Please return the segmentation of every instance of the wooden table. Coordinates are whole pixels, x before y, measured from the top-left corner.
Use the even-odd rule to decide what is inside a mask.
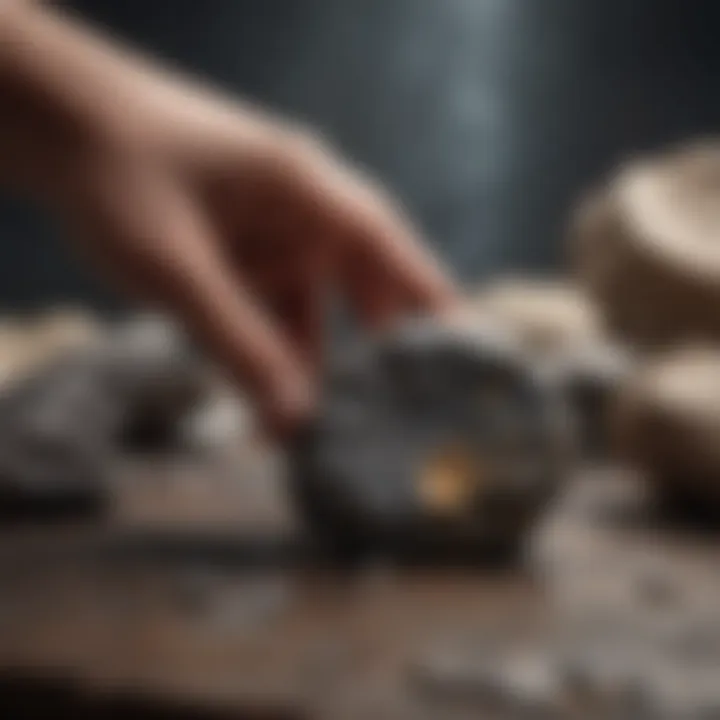
[[[122,472],[115,505],[101,522],[5,530],[0,547],[0,717],[301,717],[334,720],[345,718],[478,718],[477,710],[428,693],[421,680],[423,663],[439,653],[475,646],[481,649],[491,635],[513,637],[547,623],[548,606],[529,573],[463,568],[396,570],[380,564],[354,573],[319,567],[304,557],[305,536],[285,502],[280,471],[263,453],[249,451],[207,464],[187,461],[136,465]],[[613,558],[623,554],[623,548],[648,546],[654,530],[619,515],[614,519],[613,542],[599,543]],[[705,555],[673,538],[673,547],[680,548],[676,566],[687,573],[691,556],[699,572],[713,563],[714,542],[701,542]],[[592,540],[581,504],[559,503],[560,514],[577,520],[558,524],[561,534]],[[569,554],[582,555],[582,543],[571,542]],[[557,562],[569,568],[575,559],[568,557]],[[588,487],[610,487],[595,480]]]

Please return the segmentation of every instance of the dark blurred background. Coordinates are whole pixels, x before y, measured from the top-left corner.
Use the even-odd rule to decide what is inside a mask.
[[[720,4],[710,0],[177,0],[77,0],[69,4],[92,21],[231,90],[261,100],[280,110],[316,125],[351,157],[368,167],[400,197],[442,255],[467,280],[479,279],[494,271],[551,269],[562,263],[562,231],[569,207],[582,189],[627,154],[686,137],[720,130]],[[11,200],[0,205],[0,309],[29,307],[53,301],[89,300],[101,306],[113,301],[56,240],[60,231],[34,210]]]

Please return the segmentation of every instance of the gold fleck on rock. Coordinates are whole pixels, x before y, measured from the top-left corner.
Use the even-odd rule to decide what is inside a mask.
[[[441,515],[457,515],[468,511],[483,483],[484,472],[469,449],[458,443],[441,449],[432,454],[420,473],[419,486],[419,493],[423,504],[430,512]]]

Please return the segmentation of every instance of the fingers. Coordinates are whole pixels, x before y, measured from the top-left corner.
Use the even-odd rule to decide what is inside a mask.
[[[353,243],[344,254],[338,272],[344,295],[349,300],[352,310],[365,328],[371,330],[383,330],[393,324],[397,318],[409,310],[403,293],[398,292],[394,284],[387,274],[387,269],[375,262],[375,257]]]
[[[156,184],[137,195],[131,207],[116,205],[106,208],[100,221],[92,230],[92,236],[103,240],[99,252],[114,266],[113,270],[128,279],[139,294],[175,313],[199,343],[217,361],[248,391],[257,403],[264,426],[273,434],[281,435],[305,418],[312,409],[313,397],[311,379],[288,338],[280,331],[265,310],[257,303],[243,280],[222,254],[221,248],[204,217],[183,194],[161,189]]]
[[[356,297],[361,303],[367,303],[367,298],[375,290],[381,298],[374,302],[384,305],[381,309],[385,315],[413,312],[428,313],[441,313],[454,306],[459,300],[451,279],[402,215],[382,193],[367,186],[355,186],[347,197],[345,215],[345,231],[349,239],[345,260],[355,281],[350,285]]]
[[[455,307],[460,302],[454,285],[446,272],[428,250],[410,224],[382,190],[374,186],[359,173],[341,164],[321,144],[301,138],[289,146],[289,165],[280,168],[293,202],[299,202],[316,215],[315,220],[328,236],[328,241],[338,253],[339,279],[353,306],[363,321],[371,327],[381,327],[410,312],[443,313]]]
[[[305,372],[314,377],[319,370],[322,361],[323,299],[325,283],[324,278],[319,272],[314,274],[299,270],[297,275],[288,282],[266,293],[265,300],[269,313],[283,332],[294,349]]]
[[[237,281],[236,274],[231,280],[219,262],[212,267],[197,268],[187,284],[189,292],[174,305],[197,339],[234,377],[254,398],[260,411],[264,427],[273,435],[282,436],[307,417],[312,410],[313,400],[312,378],[304,357],[297,352],[292,338],[279,331],[272,318]]]
[[[196,338],[253,395],[260,409],[265,427],[274,435],[282,435],[303,420],[312,411],[313,397],[312,380],[306,360],[297,351],[294,338],[281,331],[271,316],[255,299],[235,269],[231,270],[213,241],[199,233],[188,239],[182,252],[189,261],[178,275],[177,292],[170,295],[171,307],[181,315]],[[298,318],[296,327],[310,323],[311,310],[298,304],[295,309]],[[191,231],[186,222],[185,232]]]

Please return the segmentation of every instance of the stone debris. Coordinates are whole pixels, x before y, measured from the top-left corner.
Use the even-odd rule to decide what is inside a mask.
[[[717,555],[713,538],[682,535],[657,525],[659,511],[651,493],[642,490],[640,480],[629,475],[614,483],[592,475],[575,483],[537,531],[531,563],[551,617],[540,636],[526,641],[532,652],[559,658],[565,696],[574,708],[584,708],[580,714],[559,716],[658,720],[708,718],[717,717],[720,688],[716,676],[720,664],[720,609],[716,601],[720,590],[720,574],[712,571]],[[618,511],[627,504],[626,513]]]
[[[410,679],[415,691],[432,701],[447,705],[473,706],[477,711],[492,713],[491,717],[526,718],[565,718],[571,710],[570,696],[565,686],[559,657],[534,651],[528,647],[491,647],[468,653],[436,653],[410,668]]]
[[[717,654],[713,663],[693,663],[674,655],[628,626],[617,624],[601,628],[565,626],[561,632],[524,640],[508,639],[505,647],[493,646],[475,650],[437,651],[409,667],[408,675],[413,692],[433,703],[438,712],[457,707],[472,708],[483,716],[502,718],[536,718],[546,720],[578,720],[586,718],[601,720],[698,720],[716,717],[720,706],[720,688],[717,682]]]

